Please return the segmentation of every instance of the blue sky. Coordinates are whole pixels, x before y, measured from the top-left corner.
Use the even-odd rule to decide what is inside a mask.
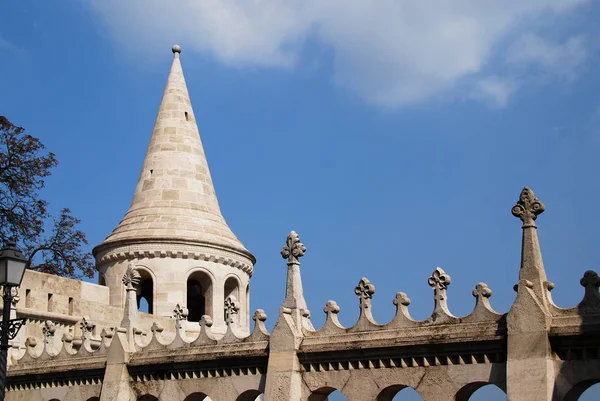
[[[482,280],[493,289],[492,304],[499,312],[507,312],[514,298],[520,257],[520,223],[509,212],[524,185],[530,186],[548,209],[537,221],[548,277],[557,284],[552,297],[562,307],[574,306],[584,294],[578,282],[585,270],[598,268],[599,209],[593,206],[600,195],[600,185],[596,177],[600,147],[600,92],[598,2],[593,0],[459,1],[350,2],[285,1],[190,1],[186,2],[66,0],[61,2],[22,1],[5,3],[0,31],[0,113],[39,137],[60,161],[44,192],[55,210],[67,205],[81,220],[92,246],[101,242],[119,222],[130,204],[171,62],[171,45],[182,45],[182,63],[221,208],[231,228],[258,260],[252,282],[252,307],[265,309],[272,327],[284,294],[286,266],[279,253],[289,230],[297,231],[308,250],[301,263],[306,296],[316,327],[324,322],[323,305],[331,298],[341,306],[340,321],[349,327],[359,315],[353,288],[364,275],[378,288],[373,301],[375,318],[383,324],[394,315],[393,299],[398,290],[409,293],[413,317],[423,319],[432,311],[433,294],[426,280],[437,265],[452,276],[448,302],[454,315],[467,315],[475,303],[470,291]]]

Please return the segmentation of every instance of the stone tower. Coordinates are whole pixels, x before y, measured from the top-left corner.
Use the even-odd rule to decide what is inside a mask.
[[[100,283],[110,287],[110,304],[119,307],[124,306],[125,294],[121,280],[127,267],[132,264],[142,277],[136,289],[138,304],[147,307],[148,313],[169,317],[177,304],[189,308],[188,321],[199,321],[202,315],[210,315],[214,321],[213,332],[225,333],[224,312],[224,300],[233,295],[240,303],[240,312],[236,318],[241,331],[249,331],[249,281],[252,274],[255,258],[234,235],[221,213],[190,100],[180,61],[181,48],[177,45],[172,48],[174,57],[146,155],[131,205],[121,222],[105,240],[93,250],[100,273]]]

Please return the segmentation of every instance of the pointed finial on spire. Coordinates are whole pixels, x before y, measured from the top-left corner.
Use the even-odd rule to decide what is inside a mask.
[[[182,50],[180,46],[178,45],[174,45],[172,48],[172,52],[175,54],[176,53],[180,54]]]
[[[298,259],[304,255],[306,251],[306,247],[300,241],[299,235],[295,231],[291,231],[288,236],[286,241],[286,245],[282,248],[281,254],[283,258],[288,260],[288,264],[300,264]]]
[[[516,204],[512,209],[512,214],[522,220],[523,224],[523,228],[530,227],[536,227],[535,221],[538,215],[544,212],[545,206],[535,195],[533,191],[529,187],[525,186],[520,195],[519,199]]]

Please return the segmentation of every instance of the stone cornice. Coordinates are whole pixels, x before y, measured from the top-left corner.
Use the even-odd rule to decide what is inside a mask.
[[[98,265],[110,262],[149,258],[165,258],[202,260],[221,264],[238,268],[251,276],[253,272],[253,266],[256,261],[255,257],[251,254],[209,243],[198,243],[179,240],[155,238],[150,240],[133,239],[104,243],[94,248],[93,253]]]

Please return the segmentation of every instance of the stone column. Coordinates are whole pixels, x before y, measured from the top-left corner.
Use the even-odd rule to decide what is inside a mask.
[[[521,219],[523,223],[523,235],[521,265],[517,290],[517,297],[507,316],[508,339],[507,344],[507,395],[509,401],[551,401],[554,384],[554,366],[548,334],[553,319],[549,309],[549,290],[552,284],[547,281],[537,234],[536,217],[544,211],[545,207],[526,186],[521,193],[519,200],[512,210],[513,215]]]
[[[301,243],[298,235],[293,230],[288,236],[286,245],[281,252],[282,256],[288,260],[288,267],[286,291],[286,296],[280,311],[278,319],[270,338],[269,347],[270,347],[265,390],[265,401],[275,401],[279,400],[300,401],[302,389],[302,375],[301,366],[297,354],[303,338],[302,328],[312,328],[309,319],[309,314],[303,294],[300,272],[300,264],[298,259],[303,256],[306,250],[305,246]]]

